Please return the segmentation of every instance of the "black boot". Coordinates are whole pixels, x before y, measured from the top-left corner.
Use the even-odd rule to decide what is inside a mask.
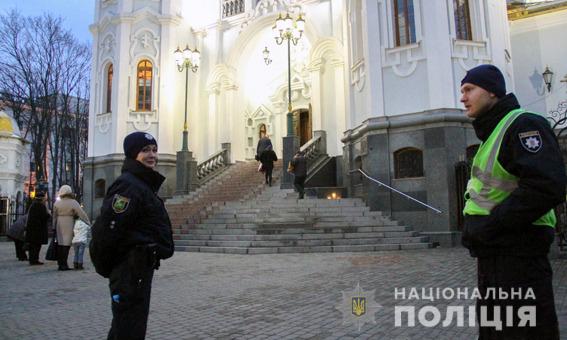
[[[76,271],[78,268],[78,263],[77,262],[73,262],[73,266]]]
[[[58,270],[60,271],[64,271],[71,270],[68,265],[67,263],[68,253],[69,255],[70,246],[62,246],[58,245],[57,253],[58,257]]]

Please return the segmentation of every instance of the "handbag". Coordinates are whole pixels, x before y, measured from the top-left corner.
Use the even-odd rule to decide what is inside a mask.
[[[45,256],[45,260],[52,261],[56,261],[57,259],[57,248],[58,243],[57,241],[56,234],[54,233],[51,240],[49,245]]]
[[[294,171],[294,166],[291,161],[288,164],[287,172],[289,173],[293,173]]]
[[[7,232],[7,236],[11,237],[11,238],[16,240],[25,241],[25,233],[27,224],[28,214],[26,214],[21,216],[8,228]]]
[[[261,162],[258,167],[258,172],[263,172],[264,170],[263,165]]]

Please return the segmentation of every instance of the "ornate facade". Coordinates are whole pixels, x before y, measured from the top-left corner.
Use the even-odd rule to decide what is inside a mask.
[[[161,170],[168,178],[163,194],[172,195],[175,189],[175,154],[181,147],[184,118],[185,74],[178,71],[173,55],[177,47],[197,48],[202,56],[198,72],[188,74],[188,116],[189,148],[199,163],[219,151],[222,143],[230,143],[232,161],[253,159],[260,131],[270,134],[277,154],[282,154],[288,108],[288,52],[286,44],[278,45],[273,38],[272,28],[279,15],[303,16],[306,28],[297,44],[290,47],[290,82],[294,128],[303,143],[318,131],[326,132],[326,151],[337,163],[337,185],[346,187],[350,194],[365,197],[372,208],[382,210],[426,233],[443,234],[443,242],[453,237],[458,228],[458,196],[455,164],[466,159],[467,148],[478,143],[460,107],[460,80],[468,69],[483,63],[492,63],[503,69],[509,89],[515,88],[506,1],[478,0],[140,0],[97,0],[95,19],[91,29],[94,38],[90,113],[89,162],[85,175],[85,197],[91,196],[91,215],[99,202],[95,188],[103,188],[118,175],[122,158],[122,140],[127,133],[137,130],[151,132],[159,142]],[[441,209],[445,213],[439,214],[414,205],[348,172],[360,166],[368,173]],[[398,168],[416,161],[410,155],[419,155],[421,171],[417,177],[399,176],[416,170]]]

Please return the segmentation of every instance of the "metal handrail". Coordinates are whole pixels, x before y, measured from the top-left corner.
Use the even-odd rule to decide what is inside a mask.
[[[349,173],[361,172],[360,173],[370,180],[395,192],[409,199],[430,209],[438,213],[442,213],[442,211],[431,206],[412,197],[402,192],[383,183],[378,180],[373,178],[368,175],[361,169],[350,170]]]

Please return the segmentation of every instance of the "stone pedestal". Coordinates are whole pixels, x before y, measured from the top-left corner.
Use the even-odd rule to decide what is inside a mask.
[[[280,189],[289,189],[293,188],[293,182],[294,176],[288,173],[287,170],[288,165],[299,148],[299,136],[287,136],[283,138],[283,142],[282,169],[283,173],[282,175]]]
[[[192,156],[192,151],[177,151],[176,166],[176,195],[183,195],[195,190],[198,186],[197,173],[197,162]]]

